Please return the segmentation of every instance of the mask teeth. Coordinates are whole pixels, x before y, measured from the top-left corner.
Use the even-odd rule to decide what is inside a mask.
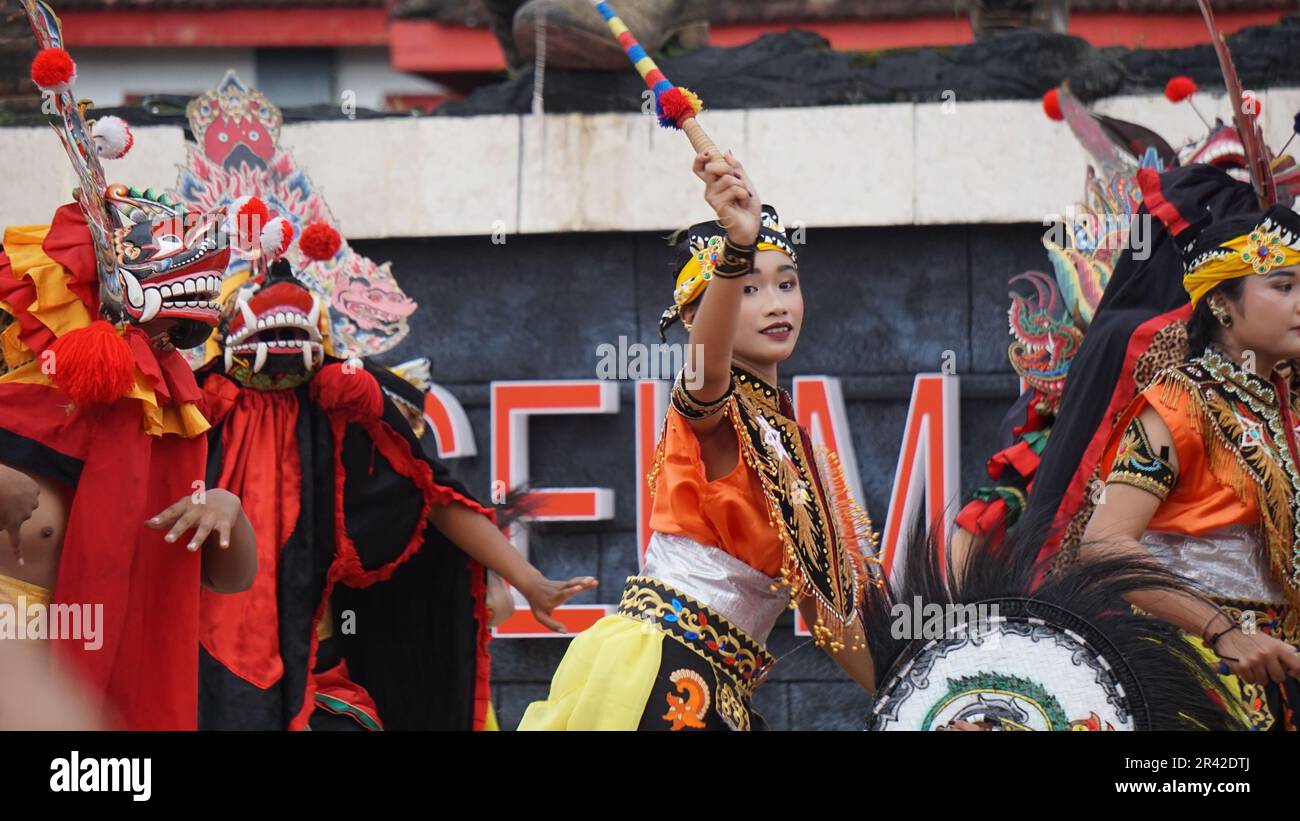
[[[238,308],[243,318],[246,328],[250,333],[257,328],[257,317],[252,311],[246,300],[241,299],[238,303]]]

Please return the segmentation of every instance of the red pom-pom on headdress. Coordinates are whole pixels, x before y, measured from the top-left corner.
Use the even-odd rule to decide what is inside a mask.
[[[1198,86],[1192,78],[1184,75],[1179,75],[1171,78],[1166,85],[1164,92],[1165,96],[1172,102],[1180,102],[1198,91]]]
[[[1242,112],[1248,116],[1259,117],[1262,112],[1262,100],[1256,95],[1248,91],[1242,91]]]
[[[129,345],[106,320],[96,320],[88,326],[70,331],[57,338],[49,349],[53,354],[51,375],[55,384],[78,405],[112,402],[126,395],[134,384],[135,361]]]
[[[314,261],[322,261],[332,259],[340,249],[342,242],[339,232],[331,226],[323,222],[316,222],[307,226],[303,231],[299,239],[299,247],[305,256]]]
[[[291,224],[282,217],[276,217],[268,222],[262,230],[261,235],[261,245],[262,251],[268,264],[280,258],[288,249],[293,239],[294,230]]]
[[[33,60],[31,68],[31,79],[41,89],[60,92],[69,90],[76,77],[76,66],[68,52],[61,48],[45,48],[38,52]]]
[[[231,206],[230,227],[239,239],[242,246],[247,247],[253,245],[260,237],[263,228],[270,220],[269,210],[264,202],[260,198],[253,196],[247,196],[236,199]]]
[[[1058,88],[1054,88],[1043,94],[1042,101],[1043,110],[1049,118],[1056,121],[1060,121],[1064,120],[1064,116],[1060,104]]]

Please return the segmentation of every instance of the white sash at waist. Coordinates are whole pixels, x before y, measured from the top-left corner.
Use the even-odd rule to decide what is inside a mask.
[[[1141,540],[1166,568],[1203,586],[1208,592],[1222,597],[1270,603],[1285,602],[1284,594],[1272,578],[1256,525],[1230,525],[1197,536],[1165,531],[1146,531]]]
[[[779,616],[788,606],[788,595],[784,589],[771,590],[778,580],[766,575],[720,549],[701,544],[688,537],[654,532],[645,555],[643,574],[657,579],[700,601],[730,621],[759,643],[765,644]]]

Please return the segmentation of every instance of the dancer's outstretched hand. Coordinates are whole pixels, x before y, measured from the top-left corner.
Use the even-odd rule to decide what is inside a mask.
[[[709,151],[696,155],[693,171],[706,184],[705,199],[715,212],[734,243],[747,246],[752,245],[756,242],[761,222],[762,201],[740,162],[729,152],[724,156]]]
[[[146,526],[155,530],[170,529],[164,538],[168,542],[175,542],[186,532],[194,529],[194,534],[186,546],[189,551],[197,551],[214,532],[218,534],[221,548],[229,548],[232,533],[242,517],[242,506],[238,497],[226,490],[218,488],[206,491],[202,494],[186,495],[154,517],[146,521]]]
[[[547,628],[558,633],[567,633],[566,628],[552,617],[552,611],[582,592],[596,588],[598,584],[597,580],[591,577],[579,577],[564,581],[554,581],[538,574],[536,579],[520,589],[521,593],[529,603],[534,617]]]

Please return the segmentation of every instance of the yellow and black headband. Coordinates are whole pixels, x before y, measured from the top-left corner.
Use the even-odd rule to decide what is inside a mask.
[[[1207,241],[1203,235],[1186,264],[1183,284],[1194,308],[1213,288],[1224,282],[1249,275],[1265,275],[1278,268],[1300,265],[1300,220],[1294,212],[1282,206],[1274,206],[1250,229],[1218,241]]]

